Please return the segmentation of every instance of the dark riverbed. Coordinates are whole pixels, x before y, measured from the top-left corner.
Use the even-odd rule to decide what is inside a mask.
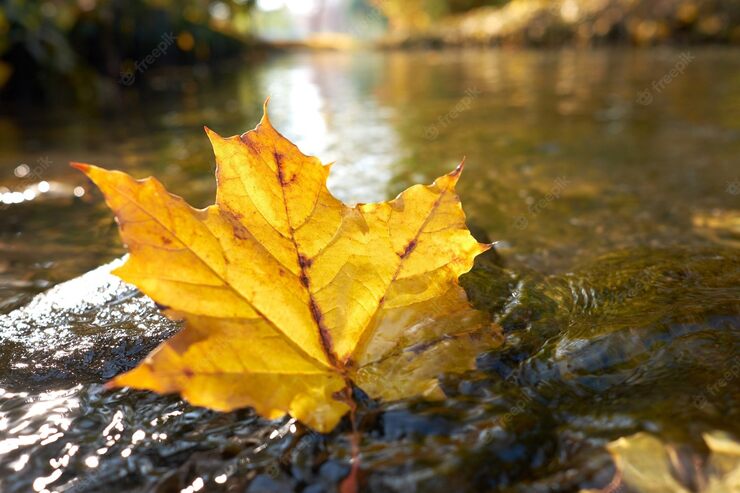
[[[66,162],[76,160],[125,170],[139,177],[155,174],[174,192],[201,206],[212,200],[214,162],[202,124],[228,136],[252,128],[260,118],[262,99],[270,95],[273,124],[307,152],[335,162],[329,188],[345,201],[385,200],[415,182],[428,182],[466,158],[466,169],[459,187],[471,229],[482,239],[498,241],[496,254],[483,259],[463,283],[477,307],[490,311],[508,336],[502,349],[479,356],[477,372],[443,378],[446,402],[362,403],[362,481],[368,491],[573,491],[604,486],[615,473],[604,443],[643,430],[694,454],[704,453],[701,434],[715,429],[740,434],[740,211],[740,50],[693,48],[689,49],[562,51],[478,50],[423,52],[289,54],[257,62],[230,63],[211,70],[152,70],[142,74],[105,110],[11,104],[0,110],[0,389],[0,491],[244,491],[332,491],[348,470],[349,447],[346,423],[329,436],[314,435],[291,421],[267,422],[245,410],[225,415],[190,407],[177,398],[130,391],[105,392],[100,383],[134,364],[176,328],[133,290],[98,271],[25,306],[39,293],[123,255],[112,218],[97,194]]]

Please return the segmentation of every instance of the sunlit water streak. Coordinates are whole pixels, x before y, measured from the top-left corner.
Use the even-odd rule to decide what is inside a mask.
[[[359,100],[351,96],[352,87],[343,79],[345,67],[335,67],[331,58],[325,59],[319,53],[313,63],[303,63],[295,67],[266,71],[261,81],[262,93],[271,96],[270,110],[275,125],[284,135],[288,135],[305,153],[319,157],[326,163],[335,163],[329,178],[329,188],[341,199],[350,203],[379,201],[387,198],[387,188],[393,173],[391,166],[401,146],[395,133],[383,120],[387,117],[372,99]],[[337,111],[336,107],[342,105],[341,111]]]

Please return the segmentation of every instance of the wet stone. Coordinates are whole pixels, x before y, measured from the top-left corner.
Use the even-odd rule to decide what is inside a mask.
[[[58,285],[46,293],[36,297],[30,304],[0,317],[0,376],[5,387],[10,389],[51,388],[67,382],[101,382],[131,368],[160,342],[176,332],[180,326],[161,315],[153,302],[145,297],[132,286],[124,283],[109,272],[121,263],[117,261],[99,268],[71,281]]]
[[[284,493],[292,492],[294,488],[292,482],[285,480],[277,480],[267,475],[258,475],[251,483],[245,493]]]

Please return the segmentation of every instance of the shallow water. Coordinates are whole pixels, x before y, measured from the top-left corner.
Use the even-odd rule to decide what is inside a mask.
[[[204,70],[146,72],[106,110],[64,107],[51,110],[11,104],[0,111],[0,198],[15,203],[26,190],[22,203],[0,204],[0,314],[0,427],[1,491],[197,491],[331,491],[348,471],[347,424],[327,436],[314,435],[292,421],[266,422],[246,410],[225,415],[190,407],[178,399],[131,391],[104,392],[100,383],[132,365],[177,328],[133,290],[99,270],[28,304],[35,295],[117,258],[123,253],[110,215],[90,185],[65,165],[70,159],[124,169],[140,177],[155,173],[173,191],[201,206],[213,195],[213,160],[202,124],[228,136],[254,127],[267,94],[274,125],[308,152],[335,163],[329,187],[344,201],[386,200],[414,182],[430,181],[466,158],[466,170],[459,187],[471,229],[482,239],[498,241],[497,252],[482,260],[463,281],[476,306],[490,311],[507,333],[502,349],[479,356],[477,372],[443,378],[446,402],[362,403],[362,480],[368,491],[571,491],[608,484],[614,471],[603,444],[643,429],[701,455],[701,432],[719,429],[739,434],[740,395],[736,391],[740,370],[740,173],[740,57],[735,49],[687,50],[506,51],[500,50],[343,54],[291,54]],[[682,58],[688,61],[678,75],[670,75]]]

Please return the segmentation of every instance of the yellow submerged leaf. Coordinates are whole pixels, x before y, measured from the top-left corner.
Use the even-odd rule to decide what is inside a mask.
[[[256,129],[227,139],[206,128],[217,160],[217,204],[202,210],[195,210],[152,178],[137,181],[126,174],[75,163],[102,191],[119,224],[121,235],[131,255],[115,273],[165,307],[168,315],[186,321],[182,331],[158,347],[138,367],[113,379],[111,385],[178,393],[193,404],[224,411],[250,406],[265,417],[276,418],[288,413],[320,432],[331,430],[350,407],[341,397],[353,383],[377,398],[396,399],[410,395],[438,396],[437,375],[471,368],[476,352],[498,343],[499,333],[486,317],[471,308],[457,279],[472,267],[474,257],[490,247],[475,240],[467,229],[460,201],[454,189],[463,166],[428,186],[415,185],[391,201],[350,207],[333,197],[325,185],[330,167],[304,154],[272,127],[266,113]]]
[[[715,431],[702,435],[710,453],[706,458],[700,456],[695,452],[683,457],[674,446],[644,432],[620,438],[608,444],[607,448],[612,455],[618,472],[608,487],[598,490],[585,490],[581,493],[633,491],[637,493],[740,493],[740,444],[723,432]]]

